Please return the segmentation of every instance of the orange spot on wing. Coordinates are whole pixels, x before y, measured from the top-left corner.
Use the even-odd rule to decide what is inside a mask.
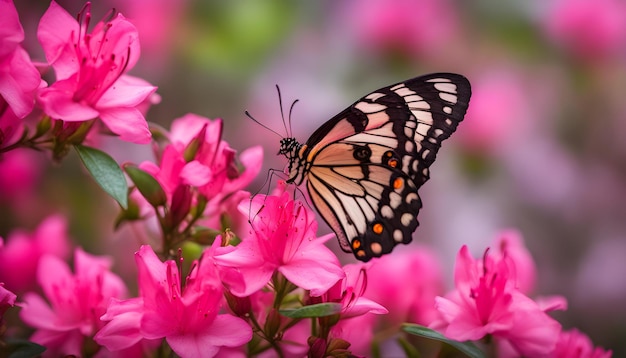
[[[373,232],[377,234],[381,234],[383,231],[383,225],[379,223],[377,223],[372,226],[372,228]]]
[[[391,166],[393,168],[397,167],[398,163],[399,162],[395,159],[390,159],[388,162],[389,166]]]
[[[404,180],[401,178],[396,178],[393,183],[393,185],[394,189],[398,189],[402,188],[403,184],[404,184]]]

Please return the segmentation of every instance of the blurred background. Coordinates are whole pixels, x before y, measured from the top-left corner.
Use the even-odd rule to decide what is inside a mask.
[[[478,257],[501,229],[514,228],[522,233],[538,267],[536,295],[561,294],[569,300],[569,310],[555,314],[566,329],[576,327],[589,335],[595,344],[614,350],[615,356],[626,356],[626,0],[476,0],[254,1],[95,0],[92,13],[98,20],[113,6],[138,26],[142,48],[141,60],[131,73],[157,85],[162,102],[152,107],[146,118],[167,128],[172,120],[190,112],[225,121],[225,139],[238,151],[260,144],[265,148],[265,165],[251,192],[261,189],[269,168],[283,169],[286,159],[276,156],[280,139],[244,116],[245,109],[266,126],[284,134],[275,86],[280,85],[285,108],[298,98],[293,115],[293,133],[302,143],[320,125],[360,97],[378,88],[429,72],[458,72],[468,77],[474,89],[469,112],[456,133],[443,146],[431,171],[431,180],[420,190],[424,205],[415,239],[430,246],[441,258],[450,288],[454,259],[461,245],[467,244]],[[0,179],[0,237],[17,227],[33,228],[46,216],[56,211],[68,215],[72,238],[95,254],[110,253],[136,244],[129,229],[112,234],[111,223],[118,209],[83,172],[75,155],[54,166],[37,152],[21,152],[13,156],[12,171],[23,170],[19,183],[4,174]],[[45,59],[36,38],[37,24],[49,1],[15,0],[27,36],[24,45],[35,61]],[[113,140],[103,143],[119,162],[151,160],[150,148]],[[80,12],[83,1],[58,1],[71,15]],[[116,262],[117,267],[134,266],[132,260]],[[330,231],[320,221],[320,234]]]

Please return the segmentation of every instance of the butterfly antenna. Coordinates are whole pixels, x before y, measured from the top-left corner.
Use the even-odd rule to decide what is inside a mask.
[[[290,137],[293,137],[292,127],[292,123],[291,118],[292,120],[292,115],[293,109],[295,105],[299,100],[300,99],[297,99],[291,104],[288,116],[289,133],[288,131],[288,133]]]
[[[291,137],[291,134],[288,129],[287,126],[284,114],[284,111],[282,101],[282,97],[280,89],[278,85],[276,85],[277,92],[279,101],[279,104],[281,116],[284,128],[287,133],[288,137]]]
[[[246,110],[244,113],[248,117],[253,121],[264,128],[275,134],[281,138],[281,139],[284,137],[274,130],[263,124],[257,120]]]

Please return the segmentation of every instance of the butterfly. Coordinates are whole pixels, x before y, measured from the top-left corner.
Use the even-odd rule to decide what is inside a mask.
[[[343,250],[354,254],[357,259],[365,262],[391,252],[396,245],[411,243],[413,233],[419,224],[417,216],[422,204],[418,190],[429,178],[429,168],[434,161],[442,142],[452,134],[463,119],[469,104],[471,89],[469,81],[461,75],[448,73],[437,73],[422,76],[379,89],[363,97],[318,128],[303,145],[292,137],[281,139],[279,153],[288,159],[287,182],[299,185],[305,181],[312,203],[337,236]]]

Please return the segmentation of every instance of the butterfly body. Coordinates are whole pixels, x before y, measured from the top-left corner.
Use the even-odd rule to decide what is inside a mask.
[[[429,169],[443,141],[453,133],[467,110],[471,93],[469,82],[461,75],[440,73],[422,76],[374,91],[341,112],[316,130],[305,144],[301,144],[294,138],[282,138],[279,153],[288,159],[288,183],[299,185],[306,180],[308,192],[315,207],[336,234],[344,251],[353,252],[356,258],[363,261],[389,253],[398,243],[408,244],[412,239],[412,234],[418,225],[417,215],[422,206],[418,190],[429,177]]]

